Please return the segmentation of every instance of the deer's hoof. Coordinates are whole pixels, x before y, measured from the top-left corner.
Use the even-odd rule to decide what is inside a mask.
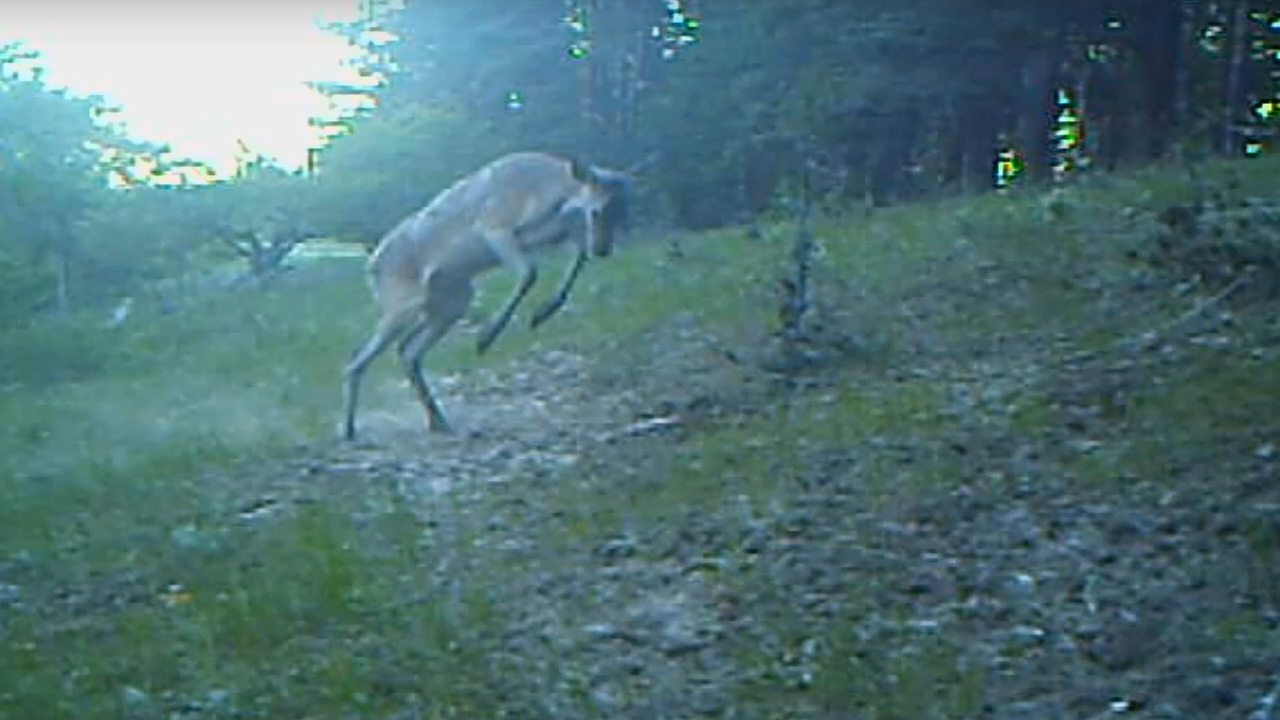
[[[542,324],[558,311],[563,304],[563,299],[559,298],[553,298],[538,307],[531,318],[530,325],[531,328],[536,328]]]

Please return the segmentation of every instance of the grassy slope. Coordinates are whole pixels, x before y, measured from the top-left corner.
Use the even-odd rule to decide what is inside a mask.
[[[2,340],[11,383],[0,397],[0,717],[151,717],[179,711],[211,717],[383,717],[410,707],[427,716],[489,716],[514,703],[532,715],[587,716],[602,712],[586,681],[591,653],[536,667],[506,646],[498,630],[522,617],[509,601],[530,589],[525,570],[566,574],[609,537],[637,536],[648,549],[683,543],[675,554],[709,558],[694,574],[751,613],[717,620],[737,640],[725,640],[715,686],[747,718],[778,712],[863,713],[873,717],[975,717],[984,703],[1010,703],[1030,691],[997,678],[972,652],[990,633],[898,589],[907,566],[927,568],[933,555],[999,554],[1005,498],[1037,508],[1033,485],[1086,507],[1118,500],[1150,508],[1184,487],[1213,490],[1200,474],[1245,470],[1255,450],[1277,439],[1280,362],[1275,350],[1274,311],[1241,310],[1229,348],[1180,342],[1159,362],[1115,352],[1116,342],[1163,325],[1191,305],[1163,288],[1135,292],[1124,250],[1151,236],[1150,211],[1189,197],[1191,189],[1172,172],[1155,170],[1128,179],[1103,178],[1071,190],[1054,218],[1044,197],[989,197],[899,208],[824,226],[819,288],[833,325],[861,340],[863,352],[822,370],[786,408],[756,393],[740,409],[691,424],[682,443],[648,437],[603,450],[552,485],[495,487],[479,508],[446,499],[448,520],[424,524],[420,511],[362,469],[325,463],[301,494],[320,501],[279,507],[269,522],[245,519],[245,498],[280,497],[289,457],[327,457],[337,409],[339,365],[369,326],[372,311],[357,263],[331,260],[264,291],[223,298],[180,316],[146,317],[119,333],[78,326],[71,338],[43,329],[12,331]],[[688,238],[686,262],[674,266],[661,245],[638,245],[591,267],[566,314],[535,335],[515,326],[482,363],[496,369],[546,348],[572,348],[599,360],[590,382],[662,382],[662,368],[637,372],[633,365],[666,357],[653,344],[679,315],[734,348],[749,341],[776,304],[768,291],[787,253],[788,228],[778,227],[758,242],[728,231]],[[1241,591],[1253,604],[1218,613],[1194,642],[1278,645],[1273,616],[1280,591],[1273,527],[1258,522],[1233,546],[1248,567]],[[496,522],[536,539],[550,554],[509,559],[477,544]],[[436,373],[474,367],[473,335],[458,332],[431,359]],[[1275,162],[1235,166],[1250,193],[1275,196]],[[949,515],[958,495],[983,499],[982,523]],[[947,630],[923,641],[904,628],[926,611]],[[790,576],[795,562],[810,568],[843,566],[845,575],[821,581]],[[795,601],[800,590],[836,598],[821,614]],[[729,367],[720,379],[720,399],[754,374]],[[509,280],[497,274],[484,283],[484,303],[493,306]],[[406,402],[401,390],[370,392],[369,405]],[[741,539],[763,526],[770,541],[763,552]],[[1035,650],[1013,648],[1027,663],[1046,662]],[[889,567],[851,557],[891,557]],[[608,581],[578,574],[580,587]],[[696,526],[696,539],[670,540]]]

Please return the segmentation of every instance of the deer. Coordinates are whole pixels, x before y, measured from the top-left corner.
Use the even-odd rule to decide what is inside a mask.
[[[354,351],[344,368],[343,411],[340,439],[350,441],[356,438],[356,414],[361,381],[371,362],[396,343],[401,367],[426,415],[428,433],[453,433],[453,428],[423,375],[422,357],[443,338],[468,309],[474,295],[473,280],[482,273],[504,265],[516,279],[515,286],[492,318],[481,327],[476,346],[478,356],[487,353],[539,277],[533,254],[575,237],[575,250],[555,292],[534,310],[528,324],[534,330],[561,310],[589,257],[606,258],[612,254],[615,228],[624,222],[632,175],[649,160],[623,171],[590,165],[574,158],[541,152],[524,151],[503,155],[447,186],[423,207],[400,221],[377,242],[365,269],[380,314],[372,335]]]

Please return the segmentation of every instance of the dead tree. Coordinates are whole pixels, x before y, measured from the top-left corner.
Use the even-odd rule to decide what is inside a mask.
[[[276,215],[266,228],[249,228],[227,224],[222,225],[217,236],[225,245],[248,263],[250,269],[235,282],[264,282],[287,269],[284,261],[297,246],[311,235],[303,224],[292,218]]]
[[[790,374],[812,365],[817,359],[817,354],[809,347],[813,340],[809,321],[815,309],[812,282],[813,269],[817,248],[811,225],[814,204],[819,191],[818,184],[829,185],[831,180],[842,185],[847,176],[847,169],[829,154],[811,142],[801,142],[797,143],[799,156],[799,196],[796,200],[796,232],[792,247],[788,274],[779,280],[779,288],[782,300],[779,310],[780,327],[776,334],[781,343],[783,371]],[[818,183],[825,178],[828,182]]]

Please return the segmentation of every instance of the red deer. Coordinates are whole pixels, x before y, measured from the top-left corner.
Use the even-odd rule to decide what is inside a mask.
[[[372,336],[354,353],[344,371],[344,414],[341,437],[353,440],[360,382],[369,364],[395,342],[403,370],[426,413],[429,431],[446,432],[452,429],[422,374],[421,359],[464,314],[473,297],[473,278],[502,264],[517,277],[516,285],[494,317],[480,330],[477,353],[486,353],[538,278],[531,253],[576,237],[576,251],[555,293],[532,312],[530,328],[538,327],[562,307],[590,254],[603,258],[612,254],[614,226],[623,221],[632,172],[612,170],[545,153],[519,152],[500,157],[442,191],[423,208],[405,218],[381,239],[367,264],[371,287],[380,309],[380,318]],[[580,218],[585,232],[574,233],[576,220]]]

